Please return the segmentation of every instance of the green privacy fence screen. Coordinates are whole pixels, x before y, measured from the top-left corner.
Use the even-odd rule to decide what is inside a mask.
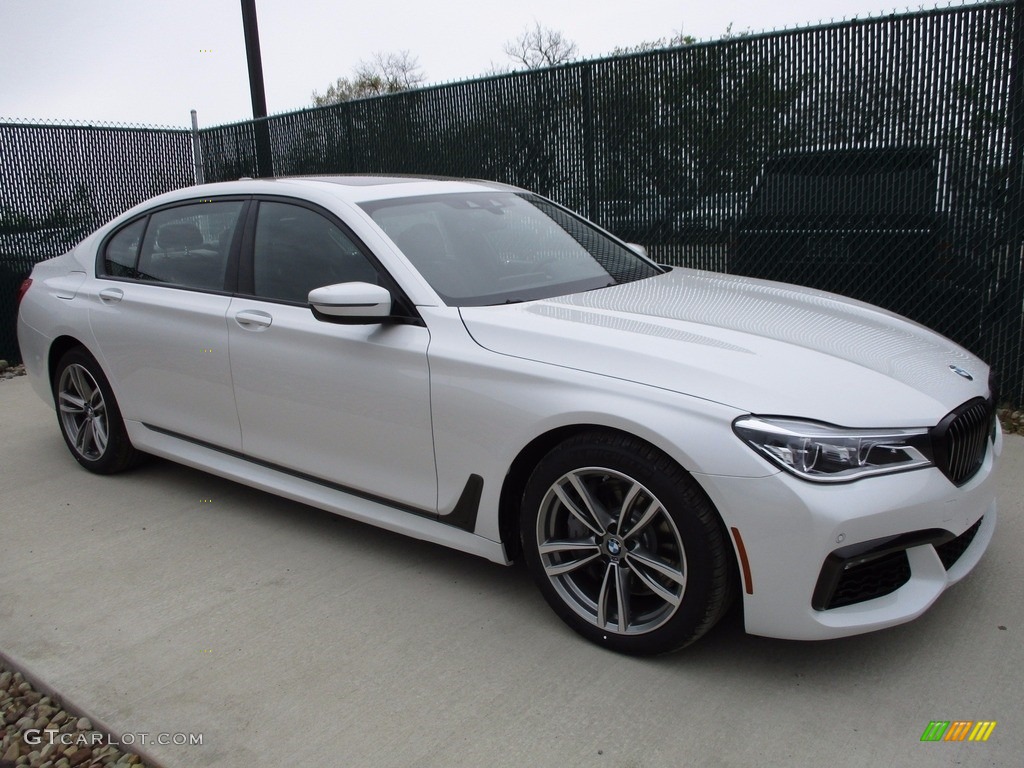
[[[624,238],[645,245],[657,261],[800,283],[873,302],[936,328],[994,363],[1005,400],[1024,404],[1021,253],[1024,216],[1022,157],[1024,146],[1024,4],[999,2],[881,17],[714,42],[451,84],[202,130],[200,139],[207,182],[249,176],[367,172],[430,174],[493,179],[530,188],[567,205]],[[163,138],[176,146],[182,174],[192,179],[187,132],[172,132]],[[0,126],[0,159],[6,160],[5,126]],[[153,149],[153,164],[159,168],[167,155]]]
[[[17,288],[36,262],[67,251],[93,229],[136,204],[156,194],[192,184],[194,179],[190,133],[184,130],[0,123],[0,358],[13,363],[20,360],[15,334],[15,298]]]

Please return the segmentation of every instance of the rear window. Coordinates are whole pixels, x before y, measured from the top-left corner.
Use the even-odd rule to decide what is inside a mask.
[[[202,290],[224,290],[227,261],[244,202],[238,199],[187,204],[160,210],[130,223],[118,230],[106,243],[102,261],[104,274],[111,277],[162,283]]]

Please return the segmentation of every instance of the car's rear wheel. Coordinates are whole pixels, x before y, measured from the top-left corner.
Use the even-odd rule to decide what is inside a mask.
[[[53,382],[54,398],[60,430],[68,447],[77,461],[88,470],[100,474],[113,474],[136,464],[140,455],[131,445],[118,407],[110,386],[99,365],[84,349],[76,348],[65,353],[60,359],[55,369]]]
[[[521,532],[527,564],[549,604],[568,625],[588,639],[617,651],[644,655],[668,652],[689,644],[709,630],[724,613],[732,597],[732,564],[721,521],[709,499],[689,474],[659,450],[631,436],[591,431],[558,445],[538,464],[524,490]]]

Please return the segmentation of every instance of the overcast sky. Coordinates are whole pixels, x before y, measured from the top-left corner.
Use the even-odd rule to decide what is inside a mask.
[[[883,0],[502,0],[373,0],[367,3],[338,0],[256,0],[268,109],[271,114],[309,107],[313,89],[321,91],[373,53],[406,50],[416,56],[429,84],[468,79],[509,63],[502,46],[536,21],[577,42],[580,58],[598,57],[617,47],[670,36],[678,30],[702,40],[718,39],[731,22],[734,31],[761,31],[892,12]],[[239,0],[0,0],[0,120],[62,120],[188,126],[190,109],[197,109],[201,127],[236,122],[252,116]]]

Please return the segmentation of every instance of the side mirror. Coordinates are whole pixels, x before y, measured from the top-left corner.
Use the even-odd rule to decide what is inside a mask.
[[[634,243],[626,243],[627,247],[640,255],[644,257],[648,257],[648,252],[646,248],[642,245]]]
[[[387,289],[377,285],[361,282],[349,282],[326,286],[314,289],[308,295],[308,302],[316,316],[320,319],[342,323],[361,324],[379,323],[390,316],[392,308],[392,297]]]

